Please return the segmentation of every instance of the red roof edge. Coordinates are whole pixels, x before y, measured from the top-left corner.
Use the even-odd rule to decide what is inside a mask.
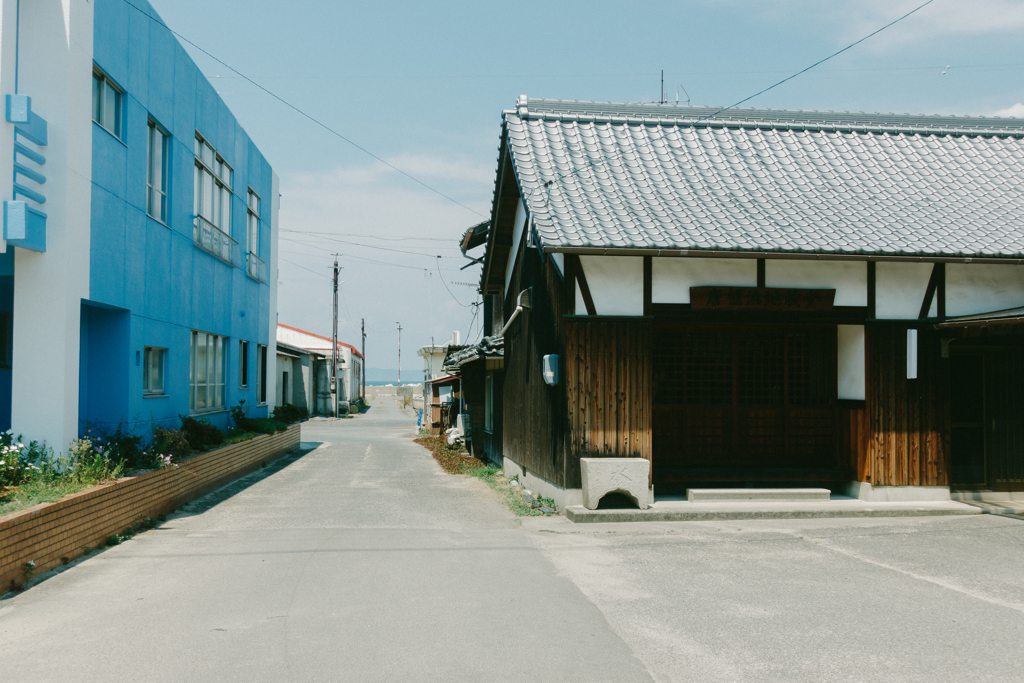
[[[278,323],[278,327],[280,327],[312,336],[326,341],[331,342],[331,338],[304,330],[296,327]],[[347,347],[356,355],[361,359],[364,359],[362,354],[353,345],[340,341],[337,342],[339,347]]]

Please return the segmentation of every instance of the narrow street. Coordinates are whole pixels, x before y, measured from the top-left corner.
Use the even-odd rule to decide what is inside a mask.
[[[1021,680],[1024,621],[1024,520],[993,516],[935,518],[575,525],[560,517],[517,519],[476,479],[444,474],[423,448],[412,442],[414,417],[382,397],[366,415],[340,422],[319,420],[303,425],[304,450],[185,507],[159,528],[88,558],[0,603],[0,639],[4,681],[157,681],[888,681]]]

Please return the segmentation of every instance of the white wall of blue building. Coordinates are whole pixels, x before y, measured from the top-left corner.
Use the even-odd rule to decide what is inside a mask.
[[[85,0],[62,0],[58,2],[21,2],[17,64],[19,93],[32,97],[32,109],[48,121],[44,193],[47,218],[47,252],[38,254],[15,248],[15,268],[12,361],[12,423],[17,432],[60,448],[78,433],[78,393],[80,302],[89,294],[91,148],[91,85],[93,34],[93,4]],[[13,93],[13,71],[4,67],[3,93]],[[18,11],[17,2],[4,4],[4,24],[9,23]],[[13,125],[6,123],[5,140],[13,140]]]

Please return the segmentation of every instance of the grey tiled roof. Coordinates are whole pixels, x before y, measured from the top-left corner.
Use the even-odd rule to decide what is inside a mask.
[[[711,250],[798,253],[946,257],[1024,257],[1024,119],[787,111],[751,109],[731,110],[704,121],[716,108],[531,100],[521,97],[505,118],[517,178],[544,248]]]
[[[460,348],[456,351],[449,353],[444,361],[443,366],[446,371],[457,371],[465,364],[483,357],[497,358],[503,356],[504,346],[503,336],[492,336],[483,338],[478,344]]]

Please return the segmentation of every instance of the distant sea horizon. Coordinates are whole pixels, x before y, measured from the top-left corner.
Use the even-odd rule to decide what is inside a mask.
[[[366,380],[365,384],[368,386],[380,386],[397,385],[398,383],[396,378],[392,380]],[[410,384],[422,384],[422,379],[415,379],[413,380],[403,380],[402,385]]]

